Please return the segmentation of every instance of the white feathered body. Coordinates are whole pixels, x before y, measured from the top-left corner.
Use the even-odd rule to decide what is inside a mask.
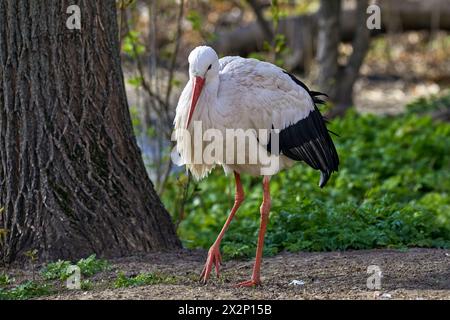
[[[304,88],[298,85],[280,68],[272,64],[253,59],[247,59],[239,57],[226,57],[219,60],[220,67],[219,76],[209,80],[205,85],[192,118],[188,131],[193,135],[193,123],[200,120],[204,131],[211,128],[220,130],[225,138],[227,129],[254,129],[256,134],[261,129],[283,129],[307,117],[315,107],[312,98]],[[267,141],[255,134],[249,137],[248,143],[243,150],[236,150],[245,153],[246,160],[244,164],[220,162],[212,164],[199,163],[194,164],[184,158],[184,162],[195,178],[204,178],[215,165],[223,165],[225,172],[246,173],[252,175],[261,175],[261,167],[265,165],[261,163],[251,164],[247,161],[250,156],[249,152],[251,144],[257,145],[258,151],[270,156],[267,150]],[[176,129],[185,129],[193,87],[190,79],[181,94],[176,111],[176,116],[174,122],[176,131],[177,151],[183,156],[189,150],[193,152],[195,144],[193,140],[183,139],[182,131]],[[279,162],[278,171],[291,166],[295,161],[281,154],[277,158]],[[201,148],[205,148],[208,142],[204,142]],[[224,148],[224,159],[227,151]]]

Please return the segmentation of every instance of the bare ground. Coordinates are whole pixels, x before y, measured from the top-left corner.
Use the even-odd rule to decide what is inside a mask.
[[[175,253],[153,254],[140,257],[132,257],[113,261],[113,270],[96,276],[93,280],[97,283],[106,283],[88,291],[67,291],[43,299],[219,299],[450,299],[450,250],[432,249],[417,249],[403,251],[386,249],[339,252],[313,253],[285,253],[263,259],[262,275],[263,286],[255,288],[235,288],[233,285],[250,277],[253,261],[228,261],[223,264],[221,279],[213,279],[206,285],[200,284],[197,280],[206,256],[205,251],[191,251],[185,250]],[[142,272],[156,272],[177,277],[175,283],[116,289],[111,286],[118,270],[122,270],[128,275],[136,275]],[[383,275],[380,290],[371,290],[367,288],[367,268],[370,264],[380,266]],[[305,283],[300,285],[290,284],[294,279]]]

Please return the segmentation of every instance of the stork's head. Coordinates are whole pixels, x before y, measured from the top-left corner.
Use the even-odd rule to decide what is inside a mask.
[[[190,54],[188,59],[189,63],[189,69],[190,81],[193,86],[192,96],[186,127],[188,127],[195,109],[198,100],[200,96],[205,83],[207,83],[218,76],[219,72],[219,59],[215,50],[207,46],[198,46]]]

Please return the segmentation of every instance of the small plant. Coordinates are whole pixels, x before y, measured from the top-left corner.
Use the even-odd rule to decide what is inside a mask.
[[[76,264],[80,269],[81,275],[88,277],[90,277],[102,271],[110,270],[110,264],[107,260],[101,259],[97,259],[95,253],[87,258],[79,260]],[[69,266],[71,266],[72,262],[63,260],[59,260],[48,264],[41,270],[41,274],[45,280],[54,280],[58,279],[62,280],[66,280],[71,274],[68,270]]]
[[[29,260],[31,264],[35,264],[37,260],[37,257],[38,251],[35,249],[31,250],[27,251],[26,250],[25,255]]]
[[[13,279],[10,278],[8,274],[4,273],[0,274],[0,286],[6,286],[12,283],[10,282],[13,282]]]
[[[114,282],[114,287],[117,288],[131,287],[148,285],[161,284],[159,283],[171,284],[176,283],[176,278],[172,276],[165,275],[152,273],[141,273],[136,276],[132,277],[127,277],[123,272],[119,272],[118,276]]]
[[[94,286],[94,285],[90,280],[86,279],[81,282],[81,290],[86,291],[92,290]]]
[[[41,273],[42,277],[46,280],[55,280],[57,279],[64,280],[68,278],[67,271],[68,268],[71,264],[71,262],[69,261],[58,260],[58,261],[51,263],[47,264],[41,271]]]
[[[285,59],[291,54],[291,50],[287,47],[287,41],[285,35],[279,32],[279,22],[282,17],[287,14],[281,10],[279,1],[273,0],[271,3],[271,20],[272,28],[275,33],[271,41],[264,41],[262,51],[258,52],[254,52],[249,55],[250,58],[254,58],[260,60],[264,60],[269,61],[283,68],[285,67]]]
[[[82,275],[85,276],[89,277],[94,275],[102,271],[105,271],[110,269],[110,264],[107,260],[101,259],[97,259],[95,254],[94,254],[85,259],[82,259],[77,262],[77,265],[80,269]]]
[[[11,289],[0,289],[0,300],[17,300],[28,299],[32,298],[51,294],[53,290],[51,286],[47,284],[43,284],[36,281],[29,280],[24,282],[16,287]]]
[[[32,276],[33,282],[35,279],[36,263],[38,259],[38,251],[35,249],[27,251],[24,254],[27,258],[32,268]]]

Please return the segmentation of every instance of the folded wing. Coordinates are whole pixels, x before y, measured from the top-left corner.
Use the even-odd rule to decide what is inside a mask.
[[[221,110],[225,116],[228,115],[229,127],[261,129],[278,129],[278,150],[272,150],[270,142],[274,139],[273,132],[266,147],[271,153],[280,153],[291,159],[305,162],[314,169],[321,171],[320,187],[325,186],[332,172],[338,170],[339,160],[337,152],[326,126],[326,122],[315,105],[324,102],[320,99],[321,93],[309,90],[301,81],[274,65],[253,59],[245,59],[236,57],[228,58],[222,64],[220,90]]]

